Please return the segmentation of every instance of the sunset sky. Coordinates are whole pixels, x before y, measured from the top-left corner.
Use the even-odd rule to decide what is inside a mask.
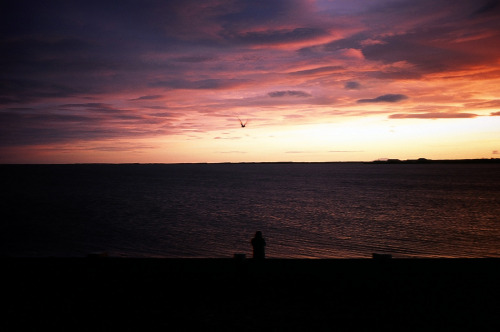
[[[345,0],[244,1],[240,0],[176,1],[38,1],[7,0],[0,3],[0,163],[125,163],[304,161],[369,161],[381,158],[416,159],[500,158],[500,1],[478,0]],[[237,118],[249,122],[243,129]]]

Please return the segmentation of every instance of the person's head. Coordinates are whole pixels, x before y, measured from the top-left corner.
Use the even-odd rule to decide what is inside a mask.
[[[262,237],[262,232],[261,231],[257,231],[255,235],[255,237],[260,238]]]

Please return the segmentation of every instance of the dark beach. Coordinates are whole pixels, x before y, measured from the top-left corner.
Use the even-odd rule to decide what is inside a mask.
[[[49,329],[53,331],[160,330],[185,331],[189,330],[248,331],[258,330],[285,331],[296,330],[329,331],[390,330],[408,331],[451,330],[498,331],[500,327],[500,284],[500,259],[346,259],[324,260],[268,259],[259,261],[251,259],[149,259],[88,257],[84,258],[2,258],[3,281],[2,301],[5,307],[0,325],[3,331]]]

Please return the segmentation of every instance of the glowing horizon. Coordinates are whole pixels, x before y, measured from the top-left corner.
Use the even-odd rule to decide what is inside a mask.
[[[366,1],[241,1],[211,0],[207,1],[180,1],[110,2],[78,1],[62,6],[52,2],[14,1],[2,5],[1,16],[7,27],[1,37],[0,120],[0,163],[137,163],[320,161],[369,161],[384,158],[411,159],[459,159],[498,158],[500,149],[500,4],[496,1]],[[249,122],[245,128],[241,128],[238,117]]]

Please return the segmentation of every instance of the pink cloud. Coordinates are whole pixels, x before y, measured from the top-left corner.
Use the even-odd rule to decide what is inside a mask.
[[[359,49],[351,48],[347,48],[349,49],[343,49],[338,52],[339,55],[346,58],[350,58],[357,59],[361,60],[364,59],[364,56],[361,50]]]

